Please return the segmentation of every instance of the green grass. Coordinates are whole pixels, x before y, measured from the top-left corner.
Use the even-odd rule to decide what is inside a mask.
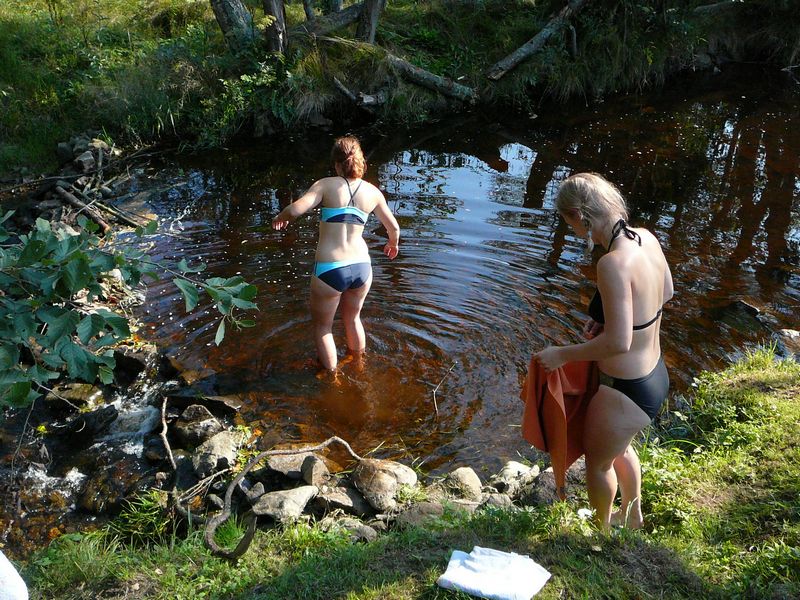
[[[145,516],[123,515],[123,522],[159,532],[146,543],[118,525],[84,535],[66,535],[30,559],[23,573],[31,584],[32,598],[199,598],[276,599],[291,598],[406,599],[468,598],[435,586],[453,549],[469,550],[476,545],[528,554],[554,575],[537,598],[793,598],[800,593],[800,364],[776,360],[770,348],[753,352],[723,372],[700,375],[689,415],[675,415],[668,427],[651,433],[640,446],[646,531],[618,530],[609,535],[599,533],[576,513],[585,502],[512,510],[494,509],[471,515],[451,509],[428,527],[388,532],[372,543],[353,545],[344,532],[322,530],[320,526],[301,522],[284,529],[260,529],[250,550],[235,564],[215,558],[202,546],[202,531],[164,536],[162,528],[153,526],[151,501],[129,506],[129,513],[142,506]],[[241,525],[231,521],[218,531],[218,541],[231,548],[243,533]]]
[[[250,55],[236,60],[228,54],[208,0],[4,0],[0,5],[0,176],[22,169],[53,170],[55,144],[87,129],[100,130],[123,146],[166,140],[196,147],[220,145],[239,133],[249,135],[267,121],[272,129],[302,126],[319,113],[334,119],[354,115],[354,109],[332,84],[334,75],[355,91],[370,93],[385,90],[389,97],[376,116],[382,123],[407,124],[434,120],[453,110],[453,105],[441,96],[400,79],[383,61],[383,52],[352,42],[353,26],[334,33],[341,41],[293,37],[286,57],[278,62],[256,47]],[[696,48],[713,33],[745,58],[770,60],[783,67],[800,52],[794,17],[800,9],[800,0],[749,0],[739,19],[698,19],[691,11],[697,0],[666,1],[658,11],[649,2],[601,0],[590,4],[573,19],[577,54],[570,56],[570,35],[554,35],[541,52],[494,84],[483,76],[487,68],[536,34],[563,2],[556,0],[487,0],[472,2],[397,0],[389,3],[380,21],[376,42],[382,47],[426,69],[478,89],[484,108],[529,110],[543,98],[592,98],[661,82],[670,73],[687,64]],[[286,4],[289,27],[305,19],[300,2]],[[257,25],[265,20],[259,1],[247,0]]]

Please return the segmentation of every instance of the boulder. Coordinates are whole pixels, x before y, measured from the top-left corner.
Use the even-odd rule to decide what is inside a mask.
[[[481,500],[482,494],[482,485],[478,476],[472,468],[468,467],[460,467],[447,475],[444,481],[444,485],[447,490],[457,498],[475,501]]]
[[[379,512],[384,512],[394,509],[397,505],[395,496],[400,485],[417,485],[417,476],[413,469],[394,461],[374,459],[361,459],[352,474],[352,480],[356,488],[362,493],[369,504]]]
[[[196,449],[192,457],[192,464],[197,475],[202,479],[217,471],[230,467],[235,463],[239,447],[246,441],[246,435],[239,431],[222,431],[204,442]]]
[[[173,429],[178,439],[183,446],[189,448],[194,448],[219,433],[223,430],[223,426],[218,419],[216,419],[206,407],[199,405],[191,405],[184,410],[174,425]]]
[[[91,384],[85,383],[70,382],[56,385],[45,397],[45,402],[59,402],[65,400],[80,407],[89,404],[93,404],[98,401],[103,399],[103,393],[101,389]]]
[[[335,487],[321,486],[319,495],[313,499],[312,509],[318,514],[326,514],[338,510],[363,518],[370,517],[374,514],[373,508],[355,488],[342,486]]]
[[[83,173],[87,173],[93,170],[96,166],[96,162],[94,156],[90,150],[86,150],[86,151],[77,156],[74,160],[75,166]]]
[[[444,509],[442,504],[438,502],[419,502],[412,505],[397,516],[395,522],[398,527],[403,528],[412,526],[421,527],[431,521],[442,517],[444,513]]]
[[[509,461],[504,465],[503,469],[489,480],[488,484],[500,493],[510,496],[512,499],[518,497],[522,490],[526,488],[538,477],[540,470],[538,465],[528,466],[515,461]]]
[[[314,486],[303,486],[293,489],[265,493],[252,506],[253,513],[258,516],[268,516],[279,522],[287,522],[296,519],[302,515],[308,502],[317,495],[318,489]]]
[[[330,472],[325,463],[320,457],[312,454],[305,457],[301,465],[301,470],[302,478],[307,484],[319,487],[326,484],[330,480],[331,476]]]

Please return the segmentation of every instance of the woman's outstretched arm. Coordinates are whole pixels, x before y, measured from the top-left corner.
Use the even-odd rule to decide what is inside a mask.
[[[391,259],[395,258],[399,251],[399,246],[400,228],[385,199],[381,193],[380,197],[374,211],[377,217],[386,230],[388,235],[389,240],[384,247],[384,254]]]
[[[318,205],[321,201],[323,196],[323,187],[322,180],[318,180],[298,199],[287,206],[272,220],[272,227],[277,230],[285,229],[292,221],[301,216]]]

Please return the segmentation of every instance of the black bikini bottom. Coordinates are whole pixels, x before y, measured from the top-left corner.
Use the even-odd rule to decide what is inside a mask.
[[[662,356],[653,370],[648,374],[640,378],[630,379],[613,378],[601,373],[601,382],[629,397],[639,407],[653,420],[658,413],[664,400],[666,399],[669,387],[669,380],[667,370]]]

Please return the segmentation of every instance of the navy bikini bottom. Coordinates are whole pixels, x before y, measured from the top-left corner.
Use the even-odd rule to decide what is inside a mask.
[[[334,262],[316,262],[314,265],[314,275],[322,281],[339,292],[343,292],[349,289],[354,289],[359,288],[365,285],[371,275],[371,264],[368,262],[360,262],[350,263],[347,261],[336,261]]]
[[[658,413],[664,400],[666,399],[669,387],[668,373],[662,356],[653,370],[648,374],[640,378],[630,379],[613,378],[601,373],[601,382],[627,396],[649,416],[652,421]]]

